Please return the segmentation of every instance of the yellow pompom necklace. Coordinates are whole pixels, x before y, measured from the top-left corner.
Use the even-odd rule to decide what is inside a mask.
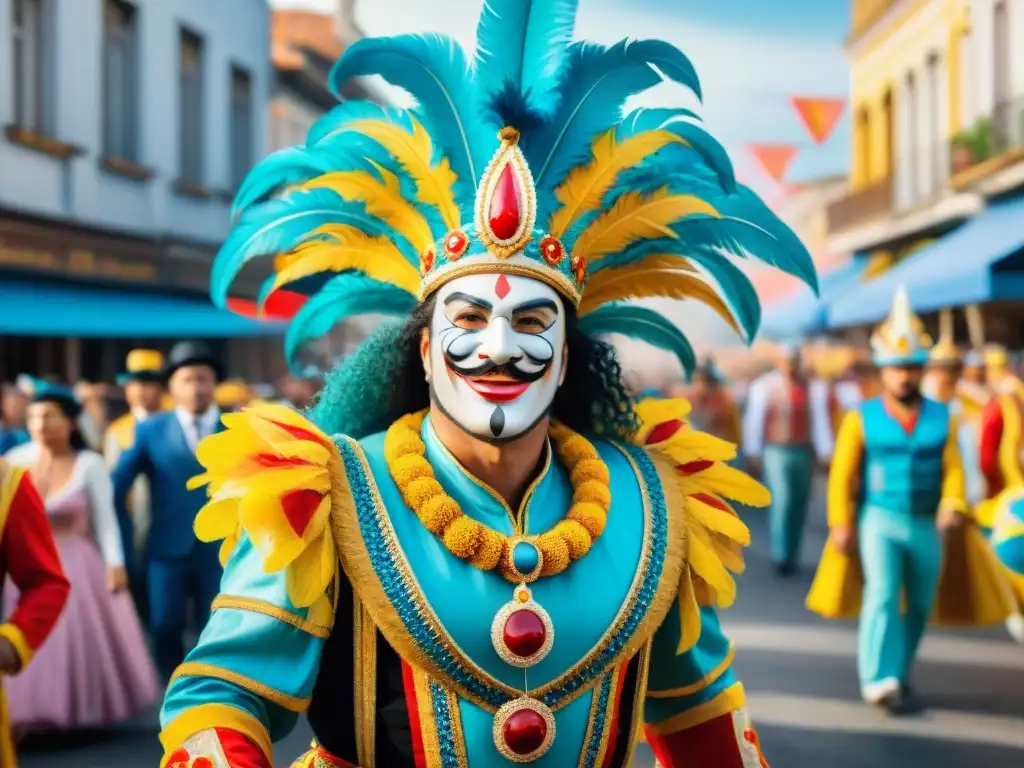
[[[501,660],[524,671],[524,686],[522,695],[505,703],[494,716],[492,737],[499,753],[514,763],[532,762],[548,751],[555,737],[555,719],[550,707],[529,695],[527,670],[544,660],[554,645],[554,627],[548,612],[536,601],[526,583],[563,572],[571,563],[583,557],[603,532],[611,502],[609,470],[590,441],[561,424],[552,423],[548,433],[555,452],[568,471],[573,489],[572,503],[565,517],[547,532],[537,535],[507,536],[465,515],[457,502],[442,489],[427,458],[421,432],[426,410],[400,418],[386,433],[384,448],[389,470],[405,502],[425,526],[454,555],[485,571],[497,568],[503,577],[516,584],[510,601],[497,610],[490,628],[492,644]]]
[[[608,468],[590,442],[564,425],[552,423],[548,433],[556,454],[569,472],[573,490],[572,504],[565,518],[548,531],[537,535],[507,536],[465,515],[457,502],[443,490],[426,458],[426,449],[420,434],[426,410],[401,417],[386,433],[384,448],[389,470],[405,502],[428,530],[438,536],[452,554],[483,570],[498,569],[505,578],[514,583],[526,583],[563,572],[572,562],[583,557],[604,530],[611,499]]]

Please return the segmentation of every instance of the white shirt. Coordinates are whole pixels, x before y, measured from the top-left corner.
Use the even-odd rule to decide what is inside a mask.
[[[90,450],[82,450],[77,455],[72,473],[64,487],[51,494],[44,504],[84,486],[88,495],[90,522],[93,537],[102,554],[105,563],[109,566],[123,566],[125,561],[120,531],[115,512],[113,486],[102,455]],[[13,465],[29,468],[37,464],[40,451],[38,444],[29,443],[8,451],[5,458]]]
[[[751,382],[747,395],[746,407],[743,420],[743,454],[755,458],[761,457],[764,447],[765,423],[773,389],[781,383],[782,373],[778,371],[772,371]],[[811,439],[816,456],[820,461],[830,461],[834,448],[834,438],[829,405],[829,384],[821,380],[812,380],[808,387],[808,401],[810,420]]]
[[[220,420],[220,409],[215,405],[209,408],[205,413],[196,415],[189,412],[180,407],[176,407],[174,412],[183,430],[189,445],[194,452],[201,439],[213,434]],[[201,435],[197,431],[197,421],[198,422]]]

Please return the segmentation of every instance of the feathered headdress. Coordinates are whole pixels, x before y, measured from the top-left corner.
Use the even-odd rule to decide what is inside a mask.
[[[927,362],[933,342],[930,336],[925,330],[920,318],[912,311],[907,293],[901,286],[894,296],[889,316],[875,331],[870,340],[874,362],[878,366],[923,365]]]
[[[578,0],[486,0],[479,20],[476,55],[472,63],[454,41],[442,35],[414,35],[360,40],[334,66],[329,83],[336,94],[353,77],[377,75],[407,91],[419,104],[412,110],[391,109],[365,102],[344,102],[320,119],[308,133],[306,145],[276,152],[259,164],[243,183],[235,203],[236,224],[212,267],[213,302],[227,306],[229,285],[248,260],[274,254],[275,274],[263,287],[258,305],[296,305],[285,343],[290,360],[303,341],[324,334],[338,321],[360,314],[406,315],[448,279],[474,271],[524,274],[550,284],[579,311],[581,329],[592,334],[623,333],[674,352],[689,371],[695,360],[687,338],[658,312],[624,302],[645,298],[695,299],[710,306],[749,340],[760,323],[760,305],[751,283],[726,256],[755,257],[817,286],[812,260],[796,236],[747,188],[737,184],[726,152],[691,111],[680,108],[623,110],[626,100],[668,79],[701,93],[695,69],[683,53],[661,40],[625,41],[609,47],[571,40]]]

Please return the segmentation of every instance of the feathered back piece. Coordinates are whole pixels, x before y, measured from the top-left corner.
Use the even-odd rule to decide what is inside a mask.
[[[419,105],[411,110],[392,109],[365,102],[343,102],[313,125],[305,146],[278,151],[259,164],[244,182],[235,202],[236,224],[213,265],[213,302],[225,307],[231,281],[250,258],[274,255],[276,274],[264,285],[260,305],[284,295],[298,303],[286,341],[290,358],[304,340],[325,334],[338,321],[360,313],[406,315],[445,281],[466,273],[506,271],[546,281],[577,308],[584,331],[628,334],[676,353],[688,371],[695,362],[687,338],[657,312],[624,303],[639,298],[695,299],[716,309],[741,335],[754,336],[761,312],[753,286],[727,256],[758,258],[817,286],[811,258],[796,236],[747,188],[737,184],[727,154],[694,113],[682,108],[623,110],[626,101],[668,78],[701,95],[695,68],[683,53],[661,40],[624,41],[610,47],[571,41],[578,0],[486,0],[479,23],[474,61],[451,39],[440,35],[414,35],[360,40],[335,65],[330,82],[336,95],[352,77],[377,75],[407,91]]]

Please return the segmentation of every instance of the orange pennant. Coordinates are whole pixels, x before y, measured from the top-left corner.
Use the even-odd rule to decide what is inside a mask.
[[[846,103],[844,99],[838,98],[824,98],[792,97],[792,103],[794,108],[800,116],[806,129],[816,144],[821,145],[831,136],[843,112]]]
[[[766,173],[777,183],[783,184],[789,166],[798,153],[798,148],[788,144],[749,144],[748,149]]]

